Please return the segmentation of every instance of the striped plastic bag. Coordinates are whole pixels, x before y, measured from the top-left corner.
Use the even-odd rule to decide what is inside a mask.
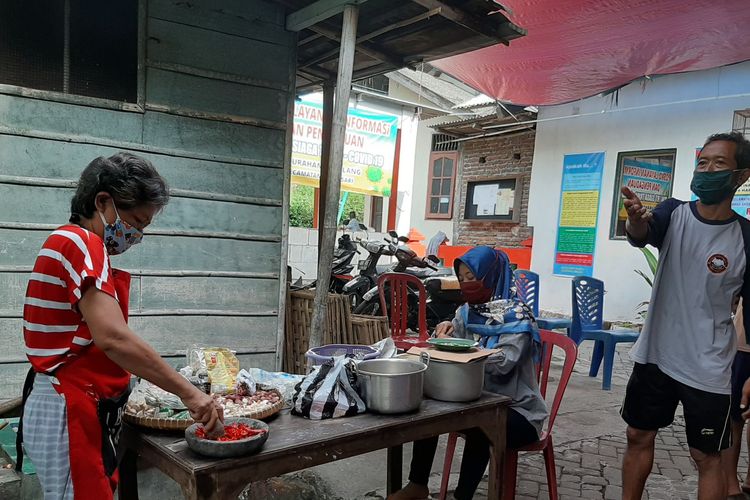
[[[352,359],[341,356],[316,367],[295,387],[295,394],[293,400],[292,414],[315,420],[352,416],[365,412],[366,408],[365,404],[357,392],[356,388],[357,384],[356,375],[352,367],[354,362]]]

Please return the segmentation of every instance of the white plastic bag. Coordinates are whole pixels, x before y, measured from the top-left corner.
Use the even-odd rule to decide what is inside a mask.
[[[255,381],[258,386],[269,388],[275,388],[280,392],[284,401],[286,407],[291,407],[296,385],[304,379],[304,376],[291,374],[283,372],[271,372],[256,368],[248,368],[246,371]]]

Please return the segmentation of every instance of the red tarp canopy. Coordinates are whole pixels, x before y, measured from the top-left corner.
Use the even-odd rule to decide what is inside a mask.
[[[558,104],[594,95],[623,85],[642,76],[708,69],[750,59],[750,2],[746,0],[502,0],[501,3],[512,10],[511,20],[529,31],[526,36],[511,42],[509,47],[498,45],[438,61],[434,65],[492,97],[506,102],[528,105],[545,105]]]

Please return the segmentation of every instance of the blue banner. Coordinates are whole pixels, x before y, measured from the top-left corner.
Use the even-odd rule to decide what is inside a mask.
[[[604,161],[604,152],[564,155],[560,207],[553,274],[557,275],[570,276],[592,276],[597,230],[599,204]]]

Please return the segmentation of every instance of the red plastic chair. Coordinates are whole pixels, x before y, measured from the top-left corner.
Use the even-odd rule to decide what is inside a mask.
[[[402,273],[385,273],[378,278],[378,287],[381,305],[381,311],[390,312],[390,331],[396,347],[407,350],[414,346],[423,347],[430,346],[426,341],[429,337],[427,329],[426,314],[426,290],[422,281],[413,275]],[[418,293],[419,308],[418,313],[418,338],[407,335],[409,308],[409,294]]]
[[[539,330],[542,342],[542,360],[538,368],[538,377],[541,395],[546,398],[552,354],[555,346],[561,348],[565,354],[561,377],[557,387],[547,425],[547,429],[543,432],[540,440],[520,449],[506,449],[503,491],[502,499],[507,500],[513,500],[515,496],[518,456],[518,452],[541,451],[544,457],[550,500],[558,500],[556,471],[551,431],[567,385],[577,358],[577,346],[575,342],[565,335],[547,330]],[[447,444],[439,500],[445,500],[452,462],[456,444],[459,433],[451,433]]]

